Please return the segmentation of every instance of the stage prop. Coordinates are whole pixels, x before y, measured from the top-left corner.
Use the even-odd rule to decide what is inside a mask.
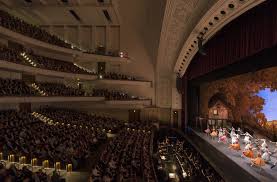
[[[196,122],[201,123],[201,130],[206,129],[207,125],[211,128],[228,127],[234,126],[243,128],[247,128],[253,132],[257,132],[270,138],[275,141],[277,132],[277,67],[270,68],[258,71],[240,75],[229,78],[206,83],[200,85],[200,102],[199,106],[200,110],[200,116],[196,118]]]

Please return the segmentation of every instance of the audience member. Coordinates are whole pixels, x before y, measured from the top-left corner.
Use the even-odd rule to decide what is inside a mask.
[[[19,80],[13,79],[15,80],[9,79],[4,79],[0,78],[0,96],[35,96],[37,95],[35,91],[34,91],[27,85],[21,80]]]
[[[28,36],[41,41],[56,45],[62,47],[67,48],[71,48],[72,46],[54,35],[52,35],[39,27],[28,23],[19,18],[15,17],[4,11],[0,10],[0,25],[13,31],[17,32],[26,36]]]

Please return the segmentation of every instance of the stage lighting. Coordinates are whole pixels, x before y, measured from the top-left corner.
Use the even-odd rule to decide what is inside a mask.
[[[182,173],[182,174],[185,179],[187,177],[187,173],[185,172]]]
[[[169,178],[176,178],[176,174],[174,173],[169,173]]]
[[[203,44],[203,38],[201,37],[197,37],[198,41],[198,51],[201,55],[205,55],[203,56],[207,55],[207,54],[204,49]]]

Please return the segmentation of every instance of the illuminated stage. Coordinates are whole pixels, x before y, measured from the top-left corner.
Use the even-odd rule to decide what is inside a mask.
[[[193,133],[187,137],[189,140],[203,155],[224,178],[228,181],[262,181],[264,182],[277,181],[277,166],[271,169],[272,164],[267,164],[260,169],[256,167],[251,167],[250,159],[245,157],[241,157],[242,151],[245,145],[241,143],[241,150],[237,152],[228,148],[228,144],[218,143],[218,140],[213,140],[204,133],[193,131]],[[271,161],[275,162],[277,159],[277,155],[276,153],[271,156]],[[271,152],[274,150],[274,145],[267,142],[267,143]]]

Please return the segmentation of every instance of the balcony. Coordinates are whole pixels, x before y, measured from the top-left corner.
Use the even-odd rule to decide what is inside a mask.
[[[57,53],[69,56],[73,56],[73,54],[76,58],[76,62],[110,62],[125,63],[129,63],[130,59],[122,57],[109,56],[103,55],[94,54],[84,53],[78,50],[70,49],[58,46],[41,41],[21,34],[10,30],[1,26],[0,27],[0,33],[3,38],[6,39],[10,40],[15,41],[21,44],[26,44],[33,48],[36,48],[41,49],[46,51],[50,51],[54,53]]]
[[[106,99],[103,97],[74,97],[56,96],[36,96],[26,97],[8,96],[2,96],[4,97],[0,97],[0,103],[6,104],[7,103],[33,103],[58,102],[96,102],[103,101]]]
[[[15,71],[28,73],[34,75],[40,75],[57,77],[66,78],[76,79],[87,80],[96,80],[98,76],[94,75],[76,74],[74,73],[60,72],[52,70],[43,69],[29,66],[13,63],[8,61],[0,60],[0,68],[8,70],[12,70]]]

